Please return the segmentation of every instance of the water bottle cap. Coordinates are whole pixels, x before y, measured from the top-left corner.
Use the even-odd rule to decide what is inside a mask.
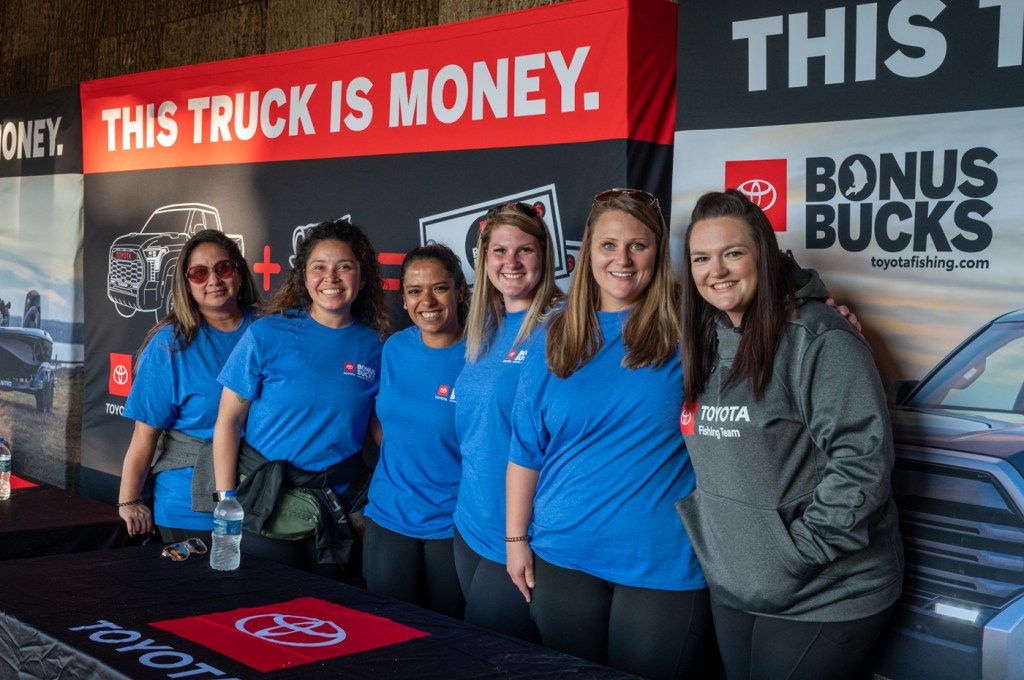
[[[235,498],[237,494],[235,490],[229,490],[231,491],[227,491],[223,492],[223,495],[227,498]]]

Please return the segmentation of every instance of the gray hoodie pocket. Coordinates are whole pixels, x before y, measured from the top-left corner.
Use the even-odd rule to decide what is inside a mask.
[[[728,606],[757,613],[774,614],[783,613],[809,594],[808,590],[822,588],[822,582],[814,578],[822,569],[820,565],[809,564],[798,551],[777,509],[756,507],[696,491],[676,503],[676,509],[682,519],[714,596]]]

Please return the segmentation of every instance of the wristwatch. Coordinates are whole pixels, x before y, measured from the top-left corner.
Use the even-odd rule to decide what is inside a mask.
[[[212,493],[213,501],[215,504],[218,503],[224,499],[227,492],[219,490]]]

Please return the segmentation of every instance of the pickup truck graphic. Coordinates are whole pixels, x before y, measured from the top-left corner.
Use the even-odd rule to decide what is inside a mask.
[[[108,297],[122,317],[131,317],[138,311],[155,313],[158,321],[172,309],[171,282],[180,252],[189,238],[202,229],[223,230],[218,210],[210,205],[195,203],[164,205],[155,210],[140,231],[119,236],[112,245],[109,252],[107,288]],[[243,236],[230,235],[237,244],[244,255]]]

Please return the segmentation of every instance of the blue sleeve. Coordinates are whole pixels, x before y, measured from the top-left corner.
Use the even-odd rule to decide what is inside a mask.
[[[509,461],[526,468],[540,470],[544,453],[550,441],[550,435],[545,426],[541,401],[542,385],[549,376],[543,344],[538,343],[540,348],[530,352],[520,373],[511,419],[512,431],[509,456]]]
[[[247,330],[228,358],[218,377],[218,382],[240,396],[250,401],[258,399],[263,378],[262,365],[257,338],[253,330],[257,327],[258,321]]]
[[[173,337],[169,331],[157,333],[143,351],[132,384],[131,390],[123,411],[123,416],[161,430],[169,428],[178,418],[178,406],[174,401],[174,382],[176,378],[173,372],[169,345]]]

